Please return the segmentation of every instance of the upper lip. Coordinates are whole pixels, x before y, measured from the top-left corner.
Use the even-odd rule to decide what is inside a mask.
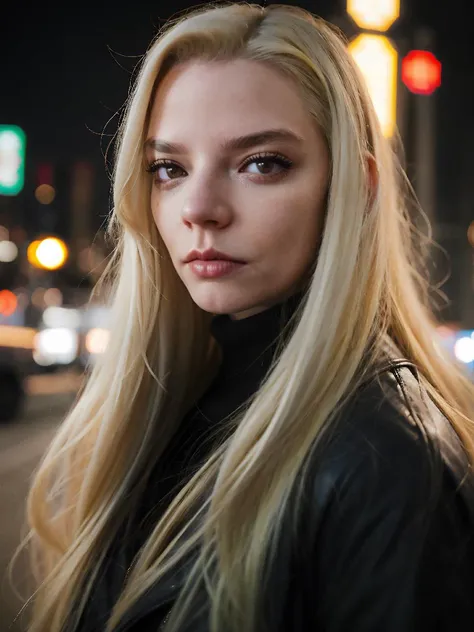
[[[212,248],[201,252],[195,249],[189,252],[184,261],[184,264],[197,259],[200,260],[225,260],[243,263],[245,262],[234,258],[226,254]]]

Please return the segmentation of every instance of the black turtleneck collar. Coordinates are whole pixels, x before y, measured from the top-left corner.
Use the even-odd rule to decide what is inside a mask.
[[[265,372],[269,367],[280,334],[298,306],[305,293],[300,291],[284,301],[254,315],[238,320],[232,319],[230,315],[216,315],[211,322],[211,333],[222,349],[222,362],[219,372],[220,377],[241,376],[257,363],[261,370],[251,374],[258,378],[258,373]]]
[[[255,394],[271,365],[280,335],[304,296],[304,292],[300,291],[288,299],[252,316],[239,320],[234,320],[228,315],[216,315],[211,322],[211,332],[222,350],[222,361],[212,383],[189,413],[182,426],[182,431],[187,438],[184,446],[182,439],[178,439],[181,451],[186,452],[186,444],[197,459],[205,454],[207,449],[204,437],[221,426],[221,422]]]

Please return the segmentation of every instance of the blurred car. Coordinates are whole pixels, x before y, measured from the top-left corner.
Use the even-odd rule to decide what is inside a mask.
[[[78,356],[81,319],[80,311],[75,307],[51,306],[44,309],[42,316],[38,325],[38,329],[34,339],[33,358],[37,366],[44,371],[51,371],[70,366],[76,363]]]
[[[97,356],[103,352],[107,344],[109,335],[108,328],[108,308],[98,304],[89,304],[79,307],[71,306],[49,307],[44,310],[34,339],[33,350],[33,360],[41,371],[52,371],[73,366],[78,366],[82,369],[88,369],[93,365]]]
[[[25,391],[24,387],[25,367],[23,360],[18,354],[15,349],[0,347],[0,423],[6,423],[15,420],[21,413],[25,400]]]
[[[25,311],[16,294],[6,289],[0,290],[0,423],[12,422],[20,415],[26,398],[24,385],[26,376],[30,373],[33,366],[32,353],[33,340],[36,330],[25,326]]]

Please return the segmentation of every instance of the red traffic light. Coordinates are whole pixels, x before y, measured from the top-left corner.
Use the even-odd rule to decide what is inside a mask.
[[[402,61],[401,76],[403,82],[411,92],[424,95],[431,95],[441,84],[441,62],[431,52],[420,50],[412,50],[406,55]]]

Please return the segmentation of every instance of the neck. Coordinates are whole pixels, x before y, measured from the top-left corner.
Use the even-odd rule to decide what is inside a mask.
[[[272,355],[282,331],[298,306],[305,293],[299,292],[280,303],[269,306],[243,318],[233,318],[229,315],[218,315],[213,318],[211,326],[211,333],[221,347],[223,359],[220,370],[221,374],[235,373],[239,374],[264,354],[268,357]]]

